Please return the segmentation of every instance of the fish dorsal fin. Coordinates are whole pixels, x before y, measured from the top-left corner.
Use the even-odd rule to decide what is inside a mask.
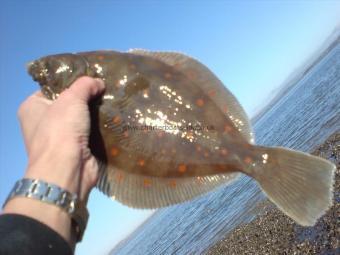
[[[159,60],[171,66],[185,75],[190,79],[191,79],[204,91],[229,118],[233,122],[235,126],[242,134],[248,142],[252,143],[255,141],[250,122],[245,112],[235,97],[223,84],[209,69],[198,61],[181,53],[173,52],[149,51],[141,49],[132,49],[127,52],[133,54],[151,57]]]

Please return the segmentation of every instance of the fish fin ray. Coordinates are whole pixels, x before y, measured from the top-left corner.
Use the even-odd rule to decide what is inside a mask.
[[[128,173],[111,166],[110,165],[108,171],[101,171],[99,179],[97,183],[97,188],[108,196],[113,198],[123,204],[133,208],[152,209],[169,206],[187,201],[208,192],[221,185],[223,185],[234,180],[240,174],[235,172],[235,173],[226,175],[220,174],[220,175],[200,177],[199,182],[197,177],[179,178],[164,178],[144,176]],[[147,179],[150,185],[149,187],[145,187],[144,179]],[[116,178],[119,174],[123,178],[119,179]]]
[[[319,217],[321,217],[332,204],[333,194],[333,186],[335,170],[335,165],[324,159],[304,153],[282,148],[263,148],[268,155],[268,162],[266,167],[261,166],[262,170],[254,171],[254,176],[271,201],[275,203],[280,209],[298,223],[304,226],[311,226],[315,224]]]
[[[238,118],[242,121],[243,125],[240,132],[246,139],[250,143],[254,143],[254,134],[252,130],[250,122],[244,110],[236,98],[212,72],[205,66],[197,60],[182,53],[176,52],[172,52],[150,51],[142,49],[131,49],[127,52],[133,54],[151,57],[159,60],[171,66],[185,75],[187,75],[190,70],[194,72],[197,76],[195,80],[202,90],[209,95],[209,92],[216,90],[214,94],[213,99],[221,110],[224,112],[226,107],[228,110],[228,114]],[[234,122],[235,126],[239,124]]]

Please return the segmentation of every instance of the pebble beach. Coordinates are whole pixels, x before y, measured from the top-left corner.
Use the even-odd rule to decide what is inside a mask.
[[[235,254],[290,254],[323,254],[325,255],[340,254],[340,226],[339,222],[340,214],[340,131],[331,136],[321,145],[313,150],[313,154],[327,159],[335,163],[337,167],[334,186],[334,198],[333,205],[324,216],[320,218],[316,225],[312,227],[303,227],[298,225],[280,211],[268,200],[259,205],[263,211],[259,216],[249,223],[240,226],[229,233],[220,241],[210,247],[206,254],[208,255]]]

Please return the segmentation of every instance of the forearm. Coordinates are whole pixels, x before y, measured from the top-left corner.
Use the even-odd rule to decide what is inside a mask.
[[[68,244],[74,250],[76,241],[76,237],[71,225],[71,215],[66,212],[63,208],[55,205],[31,198],[25,197],[17,196],[10,199],[4,207],[2,212],[5,214],[18,214],[30,217],[44,224],[59,234]],[[64,172],[68,174],[61,174],[58,170],[59,166],[53,163],[52,158],[48,161],[40,161],[32,167],[28,168],[23,178],[36,179],[55,185],[72,193],[78,195],[79,185],[79,169],[76,169],[75,166],[70,166],[64,165],[63,168],[69,170]],[[49,174],[43,173],[49,168]],[[47,167],[50,165],[46,162],[50,162],[53,167]]]
[[[3,209],[0,224],[6,225],[6,229],[11,229],[13,236],[21,231],[27,235],[26,241],[29,245],[29,235],[35,236],[34,241],[39,240],[34,232],[30,232],[29,227],[23,228],[19,224],[4,223],[4,218],[10,219],[13,214],[26,216],[38,225],[36,231],[44,231],[44,226],[52,231],[62,240],[65,240],[74,251],[76,241],[80,241],[88,219],[88,212],[85,206],[90,192],[97,182],[98,176],[98,165],[88,146],[90,127],[90,114],[87,103],[93,98],[100,95],[104,91],[105,87],[103,82],[87,77],[83,77],[76,80],[69,89],[61,93],[56,101],[52,102],[44,98],[40,92],[35,93],[24,101],[21,105],[18,112],[29,160],[27,170],[23,178],[19,183],[26,182],[12,193],[13,197],[9,200]],[[0,228],[0,236],[6,236],[6,231]],[[33,198],[21,197],[29,192]],[[39,242],[34,242],[39,246]]]
[[[6,214],[18,214],[30,217],[46,225],[56,232],[67,241],[71,248],[74,250],[75,244],[75,235],[72,230],[71,223],[71,219],[69,215],[65,211],[58,207],[50,204],[44,203],[40,201],[28,198],[22,197],[15,197],[9,201],[4,208],[3,213]]]

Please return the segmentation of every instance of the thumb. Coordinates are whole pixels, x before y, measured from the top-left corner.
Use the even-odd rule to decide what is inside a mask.
[[[77,79],[70,87],[70,88],[60,95],[62,97],[63,94],[68,97],[71,97],[73,100],[76,99],[80,100],[84,102],[87,102],[94,97],[102,93],[105,89],[105,87],[104,82],[100,79],[96,79],[89,77],[85,76]]]

